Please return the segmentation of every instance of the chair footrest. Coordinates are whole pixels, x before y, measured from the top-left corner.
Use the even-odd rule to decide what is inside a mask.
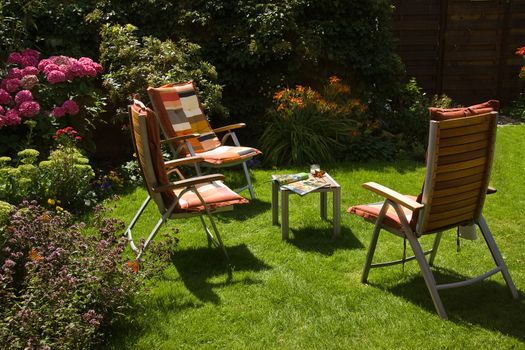
[[[437,290],[448,289],[466,286],[479,282],[501,271],[501,267],[497,267],[483,274],[473,278],[467,280],[456,282],[436,285]]]
[[[414,256],[411,256],[404,259],[405,260],[402,259],[386,262],[371,264],[370,268],[376,268],[394,265],[401,264],[401,263],[413,260],[417,257]],[[430,254],[433,250],[431,248],[430,250],[424,251],[423,254],[426,255]]]

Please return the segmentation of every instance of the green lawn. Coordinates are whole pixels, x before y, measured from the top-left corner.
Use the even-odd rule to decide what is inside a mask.
[[[359,187],[364,181],[376,181],[404,193],[417,194],[421,187],[424,171],[423,164],[407,161],[398,161],[392,163],[340,164],[326,170],[342,185],[342,239],[333,241],[331,223],[319,218],[318,195],[291,196],[290,211],[291,234],[288,243],[281,240],[279,227],[271,225],[270,196],[271,185],[268,181],[271,174],[303,171],[307,169],[255,170],[255,189],[258,199],[229,213],[218,215],[218,224],[234,267],[233,280],[228,282],[224,261],[218,249],[209,249],[198,219],[171,221],[163,232],[179,227],[180,246],[176,247],[173,262],[161,280],[152,281],[148,296],[132,324],[122,328],[113,336],[111,347],[115,349],[242,348],[346,349],[351,348],[495,348],[525,348],[525,302],[512,300],[500,274],[473,286],[440,292],[450,319],[444,322],[437,316],[416,262],[408,262],[403,273],[400,265],[371,271],[368,285],[360,284],[360,276],[373,225],[345,213],[347,206],[381,199]],[[499,192],[486,200],[485,215],[521,295],[525,289],[525,221],[523,213],[525,206],[525,126],[499,127],[497,152],[491,183]],[[461,251],[456,253],[456,234],[451,230],[443,239],[434,269],[438,282],[454,280],[459,276],[474,276],[492,267],[492,260],[483,241],[461,241]],[[145,190],[139,189],[116,202],[112,215],[129,222],[145,195]],[[385,232],[380,238],[375,259],[401,258],[404,241]],[[157,217],[157,209],[151,205],[137,229],[149,232]],[[428,247],[432,237],[425,237],[421,242]]]

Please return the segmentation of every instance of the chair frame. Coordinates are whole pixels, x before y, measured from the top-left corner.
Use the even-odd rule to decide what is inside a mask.
[[[439,293],[441,290],[466,286],[479,282],[501,271],[505,282],[513,298],[518,300],[519,296],[506,265],[488,226],[481,212],[483,204],[481,201],[479,212],[472,223],[478,226],[493,258],[496,267],[475,277],[466,280],[438,285],[430,268],[434,263],[443,232],[458,225],[442,227],[430,232],[423,232],[424,228],[425,202],[429,199],[424,197],[432,192],[424,185],[422,204],[391,189],[373,182],[363,184],[363,187],[385,198],[375,224],[362,275],[361,282],[367,284],[370,269],[396,265],[415,259],[418,263],[435,308],[439,316],[443,319],[447,319],[448,317]],[[407,239],[415,255],[399,260],[377,263],[372,263],[381,228],[396,235]],[[436,165],[433,160],[433,152],[438,136],[438,128],[439,122],[431,121],[430,127],[429,148],[430,158],[428,163],[425,184],[429,184],[433,168]],[[397,230],[383,223],[389,207],[393,208],[401,223],[401,230]],[[422,233],[435,233],[436,235],[432,248],[426,251],[422,249],[418,239]],[[402,206],[412,211],[419,210],[418,222],[414,231],[406,218]],[[488,193],[496,192],[485,183],[485,187]],[[430,255],[428,262],[425,256]],[[496,111],[491,113],[497,117]],[[494,126],[494,138],[495,136],[495,124]],[[492,156],[489,161],[492,162]]]

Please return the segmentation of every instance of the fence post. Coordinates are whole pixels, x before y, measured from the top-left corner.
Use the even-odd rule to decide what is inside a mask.
[[[446,47],[445,49],[446,39],[447,26],[448,4],[448,0],[440,0],[440,17],[438,39],[438,57],[436,73],[436,77],[435,94],[443,94],[443,85],[444,67],[445,55]]]

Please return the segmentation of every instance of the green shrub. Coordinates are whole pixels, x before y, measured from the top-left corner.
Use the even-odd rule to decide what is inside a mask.
[[[324,89],[322,95],[308,87],[298,86],[294,89],[285,89],[278,92],[273,96],[277,107],[268,111],[269,122],[260,140],[266,162],[273,164],[283,164],[328,163],[339,158],[344,146],[340,141],[357,130],[364,117],[365,106],[357,99],[352,97],[349,86],[340,82],[338,78],[332,77]]]
[[[121,106],[118,111],[123,118],[127,112],[124,107],[129,103],[130,97],[137,93],[147,102],[146,90],[148,86],[159,86],[163,84],[193,80],[197,83],[201,92],[201,100],[205,108],[213,114],[224,114],[225,110],[221,103],[221,97],[222,87],[216,83],[217,75],[214,67],[202,59],[199,46],[182,39],[176,43],[170,40],[162,41],[153,37],[137,37],[137,28],[131,25],[121,26],[116,25],[112,26],[107,25],[102,28],[102,42],[100,48],[102,64],[107,68],[104,77],[104,84],[108,88],[110,97],[114,105]]]
[[[509,107],[504,110],[504,113],[508,114],[509,117],[516,120],[521,122],[525,122],[525,95],[521,94],[520,95],[516,100],[515,99]]]

